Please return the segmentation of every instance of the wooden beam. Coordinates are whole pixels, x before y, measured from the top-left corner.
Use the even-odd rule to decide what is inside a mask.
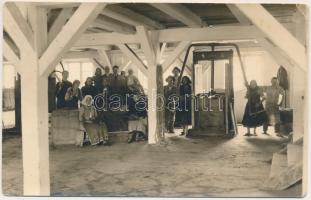
[[[138,26],[136,27],[137,31],[137,35],[139,39],[140,37],[141,47],[143,51],[149,67],[150,64],[151,66],[156,64],[156,52],[152,42],[151,37],[149,34],[149,33],[145,27],[141,26]]]
[[[160,3],[152,3],[151,5],[156,8],[160,10],[173,18],[174,18],[181,22],[190,27],[200,27],[204,26],[204,24],[200,17],[198,16],[186,7],[180,4],[172,4],[168,3],[166,4]]]
[[[6,59],[10,62],[19,62],[19,58],[17,54],[14,51],[12,47],[9,42],[5,39],[3,39],[3,54]]]
[[[75,48],[93,48],[99,46],[111,45],[125,43],[129,44],[130,43],[138,43],[139,41],[136,35],[129,34],[111,33],[95,33],[91,34],[84,34],[78,39],[74,45]]]
[[[231,12],[236,18],[240,23],[242,25],[250,25],[252,24],[250,20],[242,13],[241,12],[234,4],[226,4],[229,9]]]
[[[186,64],[185,66],[187,67],[185,69],[188,74],[191,75],[192,71],[191,67],[190,66]],[[182,65],[183,64],[183,60],[180,58],[178,58],[178,60],[181,64]]]
[[[282,50],[278,48],[278,47],[274,45],[266,38],[263,37],[261,38],[256,39],[260,46],[271,55],[272,59],[274,59],[278,64],[283,66],[289,71],[291,71],[291,69],[293,66],[293,65],[288,58],[283,52],[282,54]],[[250,25],[252,24],[250,20],[235,6],[237,5],[232,4],[228,4],[227,6],[240,23],[242,25]]]
[[[137,26],[141,25],[146,27],[149,29],[161,29],[165,28],[163,25],[143,15],[137,13],[129,9],[125,8],[115,5],[109,5],[107,7],[102,14],[103,15],[110,17],[117,20],[131,25],[136,27]]]
[[[305,18],[306,20],[308,18],[308,14],[309,10],[308,12],[308,6],[305,4],[297,4],[296,7],[297,7],[297,11],[301,13]]]
[[[144,64],[130,48],[124,44],[117,44],[118,48],[121,50],[124,55],[128,57],[128,59],[132,61],[132,63],[138,67],[142,73],[146,75],[146,77],[148,73],[147,72],[147,68]]]
[[[81,3],[65,2],[33,2],[34,5],[39,7],[51,9],[62,8],[68,8],[79,7]]]
[[[40,75],[47,74],[52,71],[52,70],[61,59],[64,55],[72,46],[78,39],[81,35],[94,20],[101,11],[102,11],[106,4],[100,3],[82,3],[72,16],[67,23],[56,37],[49,46],[41,58],[39,62],[41,67],[40,71]]]
[[[240,11],[250,19],[255,26],[259,29],[273,42],[281,49],[286,53],[288,57],[292,59],[303,71],[307,71],[307,60],[306,49],[290,32],[271,15],[265,8],[258,4],[236,4]]]
[[[161,60],[163,59],[164,55],[164,53],[166,50],[167,43],[162,43],[161,50],[160,48],[159,62],[161,64],[163,64]]]
[[[255,26],[220,26],[218,27],[193,28],[185,28],[167,29],[156,31],[158,30],[152,31],[152,34],[158,34],[159,38],[159,42],[167,42],[192,41],[211,41],[234,40],[242,40],[255,39],[261,34]]]
[[[77,59],[81,58],[85,59],[86,58],[91,59],[100,57],[98,56],[98,52],[94,50],[89,50],[91,51],[70,51],[65,54],[64,59]]]
[[[19,9],[14,2],[6,2],[3,8],[3,22],[4,28],[6,31],[14,41],[21,51],[21,49],[26,49],[26,51],[33,51],[34,41],[33,31],[32,30],[28,23],[21,13]]]
[[[220,27],[206,28],[180,28],[148,31],[152,35],[159,35],[159,42],[164,42],[171,43],[169,42],[192,41],[210,41],[233,40],[246,40],[248,39],[253,40],[263,35],[261,34],[255,26],[218,26]],[[91,47],[109,45],[124,43],[128,44],[132,44],[139,43],[139,37],[137,37],[137,34],[130,34],[108,33],[95,33],[93,34],[85,34],[76,42],[74,46],[78,48],[87,47]]]
[[[120,70],[122,71],[123,69],[125,71],[132,63],[132,62],[130,59],[125,65],[121,66]]]
[[[63,8],[53,23],[49,30],[48,37],[48,41],[51,42],[61,30],[64,25],[65,25],[67,21],[70,17],[72,15],[73,9],[73,8],[69,7],[71,8]]]
[[[92,24],[92,26],[100,28],[114,32],[125,34],[133,34],[136,32],[135,27],[129,25],[111,18],[103,15],[99,15],[97,19]]]
[[[169,57],[165,59],[164,63],[162,64],[163,68],[164,73],[175,61],[180,56],[182,52],[186,50],[186,48],[192,43],[189,41],[183,41],[178,44],[178,45],[174,50],[169,56]]]
[[[274,59],[278,64],[283,66],[286,70],[290,72],[295,65],[295,64],[291,62],[291,61],[285,54],[279,47],[275,46],[270,42],[267,39],[263,38],[262,38],[257,39],[257,40],[259,44],[263,49],[269,53],[270,53],[272,59]]]
[[[107,54],[106,50],[104,49],[98,49],[97,52],[98,50],[98,54],[101,59],[105,61],[110,68],[112,68],[112,65],[108,55]]]

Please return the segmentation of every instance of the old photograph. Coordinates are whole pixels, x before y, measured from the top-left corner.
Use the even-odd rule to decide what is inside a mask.
[[[2,175],[2,196],[96,197],[205,197],[303,197],[307,194],[308,154],[308,83],[309,5],[285,0],[281,3],[238,3],[234,0],[224,3],[210,1],[194,2],[161,2],[143,1],[139,2],[35,1],[2,1],[3,38],[2,43]]]

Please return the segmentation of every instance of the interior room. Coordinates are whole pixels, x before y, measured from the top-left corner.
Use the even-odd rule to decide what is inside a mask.
[[[308,39],[307,35],[309,15],[307,6],[300,4],[226,4],[204,3],[156,3],[52,2],[6,2],[3,6],[2,149],[2,193],[7,196],[82,196],[181,197],[302,197],[306,192],[306,161],[307,107]],[[94,145],[86,127],[81,128],[81,112],[87,96],[82,90],[90,78],[95,88],[97,72],[102,76],[110,74],[122,77],[122,71],[127,85],[130,76],[134,78],[146,98],[144,117],[134,118],[129,114],[127,102],[117,110],[103,111],[106,134],[98,144],[105,144],[105,136],[109,139],[109,145]],[[250,96],[252,84],[257,83],[259,103],[255,107],[263,106],[255,115],[268,112],[268,94],[275,81],[280,92],[277,96],[277,113],[278,123],[270,124],[266,121],[254,126],[245,125],[247,106],[251,104]],[[174,86],[179,96],[185,75],[189,80],[189,86],[191,91],[188,116],[190,121],[184,126],[176,108],[171,115],[161,108],[161,97],[167,104],[166,92]],[[78,90],[82,92],[82,97],[77,100],[77,107],[70,109],[60,107],[58,93],[64,82],[64,72],[68,73],[65,81],[72,83],[66,93],[78,82]],[[136,130],[138,123],[142,123],[144,131]],[[94,95],[92,101],[94,106],[98,95]]]

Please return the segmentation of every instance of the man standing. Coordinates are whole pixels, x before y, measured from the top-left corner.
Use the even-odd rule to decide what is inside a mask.
[[[165,124],[166,128],[169,133],[174,133],[175,114],[176,105],[177,99],[176,99],[177,97],[176,92],[177,94],[177,89],[175,85],[174,84],[174,78],[173,76],[169,76],[166,80],[166,81],[168,84],[164,86],[164,90],[165,106]]]
[[[121,78],[119,74],[119,67],[117,66],[113,66],[113,72],[109,79],[110,84],[112,93],[115,94],[120,94],[121,80]]]
[[[177,85],[180,78],[180,75],[181,71],[178,67],[174,67],[173,71],[172,72],[173,74],[174,86],[177,87],[179,86]]]
[[[95,73],[95,74],[92,79],[93,79],[95,88],[96,88],[97,93],[99,93],[100,90],[101,92],[102,78],[103,80],[102,72],[101,68],[96,68]]]
[[[58,82],[56,85],[56,95],[55,95],[57,99],[57,107],[58,109],[63,108],[66,106],[65,96],[68,89],[68,88],[72,87],[72,83],[69,81],[68,80],[69,72],[67,71],[63,71],[62,74],[62,81]]]
[[[280,131],[280,115],[279,108],[281,104],[284,97],[284,90],[280,87],[278,83],[278,79],[274,76],[271,81],[271,86],[264,87],[264,91],[266,94],[265,105],[265,109],[268,116],[268,122],[264,124],[263,128],[264,132],[264,134],[267,134],[268,126],[270,125],[274,125],[277,136],[281,136]]]
[[[105,78],[109,79],[112,74],[110,73],[110,69],[107,65],[104,69],[105,75],[104,73],[103,78]]]

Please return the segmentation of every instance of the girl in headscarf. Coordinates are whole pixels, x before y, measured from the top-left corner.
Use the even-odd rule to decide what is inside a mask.
[[[181,135],[187,134],[188,129],[188,125],[191,125],[191,98],[192,90],[191,81],[188,76],[183,76],[181,81],[180,90],[180,95],[179,99],[180,99],[179,109],[177,109],[176,114],[176,116],[179,115],[180,123],[181,124],[183,128],[183,133],[182,131]]]
[[[95,108],[92,103],[92,98],[90,95],[86,95],[82,101],[81,106],[79,110],[79,114],[80,128],[83,131],[87,134],[92,145],[108,144],[108,133],[107,129],[106,124],[102,122],[100,124],[97,118],[97,113]]]
[[[69,88],[68,89],[66,93],[65,98],[66,106],[67,108],[78,109],[78,104],[82,99],[82,94],[80,88],[79,90],[80,82],[79,80],[75,80],[73,83],[73,86]]]
[[[249,85],[247,91],[246,97],[244,97],[248,99],[245,109],[244,116],[242,122],[243,126],[247,127],[247,132],[244,136],[251,136],[250,129],[254,127],[254,136],[257,136],[256,132],[256,128],[263,125],[263,124],[267,122],[267,116],[264,108],[262,102],[264,99],[264,95],[262,89],[261,89],[257,86],[257,82],[254,80],[252,80]]]

